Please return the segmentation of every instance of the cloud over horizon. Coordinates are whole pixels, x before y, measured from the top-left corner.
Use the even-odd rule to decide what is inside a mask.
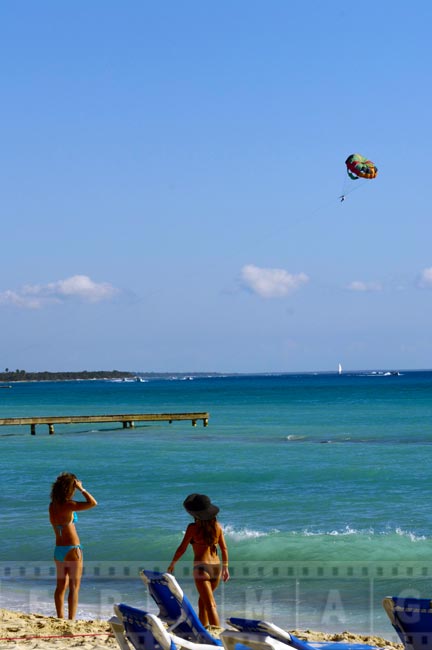
[[[243,286],[248,290],[261,297],[266,298],[284,297],[297,290],[302,286],[309,282],[309,278],[305,273],[293,274],[288,273],[285,269],[261,268],[250,264],[244,266],[241,270],[241,278]]]
[[[430,267],[422,270],[417,280],[417,287],[424,289],[431,289],[432,287],[432,267]]]
[[[367,282],[357,280],[352,282],[348,284],[347,289],[351,291],[358,292],[376,292],[382,290],[382,286],[380,282],[373,281]]]
[[[20,308],[33,309],[39,309],[48,305],[63,303],[70,299],[76,299],[84,302],[93,303],[111,299],[119,291],[109,283],[96,283],[89,277],[85,275],[75,275],[65,279],[43,285],[25,285],[17,291],[8,289],[0,293],[0,306],[15,306]]]

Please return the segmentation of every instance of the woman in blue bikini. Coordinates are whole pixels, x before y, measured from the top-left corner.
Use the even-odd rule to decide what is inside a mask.
[[[54,557],[57,573],[57,580],[54,598],[58,618],[64,618],[64,602],[66,590],[69,589],[68,598],[68,616],[70,620],[75,619],[78,605],[78,599],[83,567],[83,558],[82,549],[75,525],[77,518],[77,512],[90,509],[97,505],[97,502],[91,494],[83,488],[82,483],[74,474],[65,472],[58,476],[52,486],[51,495],[51,502],[49,508],[49,515],[56,537],[56,544],[54,552]],[[75,490],[80,491],[86,500],[82,501],[72,500]]]
[[[168,572],[173,573],[175,564],[185,552],[189,544],[192,546],[194,557],[194,567],[193,574],[196,587],[199,595],[198,608],[200,621],[206,626],[220,626],[219,617],[214,596],[214,592],[219,584],[221,578],[225,582],[229,579],[228,552],[222,528],[216,518],[220,508],[210,502],[209,496],[193,493],[186,498],[183,505],[187,512],[194,518],[194,522],[188,525],[182,541],[175,553],[172,561],[168,568]],[[218,553],[217,547],[219,547],[222,559],[222,566]]]

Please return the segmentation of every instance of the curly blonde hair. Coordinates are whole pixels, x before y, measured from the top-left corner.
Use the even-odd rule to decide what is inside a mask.
[[[77,478],[73,473],[63,472],[57,477],[56,481],[52,484],[51,495],[51,502],[63,503],[69,500],[72,496],[74,492],[75,488],[75,482]]]

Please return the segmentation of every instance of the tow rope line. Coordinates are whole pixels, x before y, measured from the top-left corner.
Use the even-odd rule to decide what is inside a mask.
[[[77,634],[55,635],[38,635],[11,637],[0,637],[0,641],[30,640],[33,639],[62,639],[84,637],[109,636],[114,637],[113,633],[106,632],[108,633],[87,633]]]

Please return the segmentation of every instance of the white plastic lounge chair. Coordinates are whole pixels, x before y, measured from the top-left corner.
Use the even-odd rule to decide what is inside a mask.
[[[232,617],[227,619],[227,623],[231,626],[240,631],[253,634],[260,633],[271,637],[298,650],[376,650],[376,647],[365,644],[354,644],[342,642],[325,641],[327,642],[304,641],[270,622],[260,620]]]
[[[386,597],[383,601],[383,606],[393,626],[401,640],[406,650],[429,650],[432,646],[432,600],[428,599],[391,597]]]
[[[121,650],[131,650],[132,647],[138,650],[178,650],[183,647],[186,650],[214,650],[214,646],[210,646],[203,644],[197,644],[170,634],[164,626],[160,619],[156,616],[125,604],[114,605],[115,617],[110,619],[110,624]]]
[[[303,641],[292,635],[288,632],[269,622],[260,620],[232,617],[227,619],[227,623],[231,626],[240,631],[248,633],[257,633],[266,634],[284,643],[291,645],[299,650],[310,650],[312,646],[307,642]]]
[[[131,647],[126,637],[126,633],[124,625],[123,625],[121,612],[118,610],[118,606],[114,604],[114,609],[115,615],[109,619],[109,623],[119,646],[121,650],[131,650]]]
[[[239,650],[239,648],[255,650],[262,650],[266,649],[271,650],[294,650],[293,646],[283,643],[271,636],[259,633],[247,633],[234,630],[224,630],[220,636],[223,644],[224,650]]]
[[[110,619],[111,627],[121,650],[131,650],[131,646],[137,650],[215,650],[213,645],[195,643],[171,634],[166,630],[158,617],[133,607],[123,604],[114,605],[115,618]],[[251,635],[235,631],[227,632],[223,640],[225,650],[294,650],[288,646],[264,635]],[[244,641],[244,645],[238,642]]]
[[[157,605],[159,609],[158,617],[168,626],[168,630],[178,636],[195,642],[213,645],[222,645],[222,642],[212,636],[209,632],[202,624],[196,612],[175,578],[172,574],[144,570],[140,572],[140,576],[147,587],[151,596]]]

